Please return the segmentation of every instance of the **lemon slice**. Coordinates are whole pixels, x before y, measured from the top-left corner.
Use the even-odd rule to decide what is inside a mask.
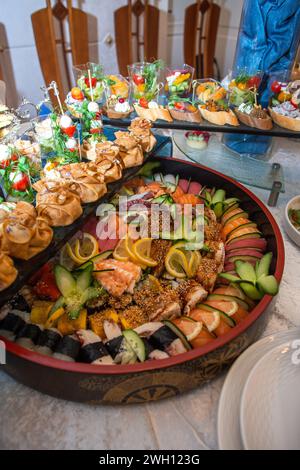
[[[185,249],[186,245],[186,242],[179,242],[174,245],[174,249],[175,248],[181,251],[185,256],[187,260],[188,266],[188,277],[194,277],[196,274],[199,265],[201,260],[201,255],[199,251],[195,250],[187,250]]]
[[[121,239],[117,245],[113,253],[114,260],[126,262],[130,260],[130,256],[126,248],[125,239]]]
[[[65,246],[66,252],[69,257],[75,264],[75,265],[79,265],[83,263],[83,261],[76,256],[73,250],[75,249],[75,246],[73,246],[68,242]],[[74,244],[75,245],[76,241]]]
[[[135,254],[133,249],[134,243],[133,239],[127,235],[124,240],[124,246],[127,253],[130,259],[130,261],[136,264],[142,268],[142,269],[146,269],[147,266],[138,259]]]
[[[188,266],[189,275],[190,277],[194,277],[196,275],[201,259],[201,253],[200,255],[199,251],[191,251],[192,255],[189,261]]]
[[[97,255],[99,252],[98,242],[97,239],[90,234],[88,233],[83,233],[83,237],[82,240],[76,240],[75,245],[74,251],[76,258],[80,260],[81,262],[82,263]]]
[[[188,268],[188,263],[184,253],[178,249],[174,247],[172,247],[167,254],[165,261],[165,266],[168,273],[172,276],[176,278],[183,278],[187,277],[189,271]]]
[[[135,257],[136,257],[139,262],[148,267],[153,267],[157,266],[157,262],[153,259],[151,257],[151,249],[152,239],[150,238],[143,238],[138,240],[133,244],[132,249],[133,252]]]
[[[69,251],[70,247],[71,249],[70,244],[68,243],[61,249],[60,253],[59,260],[60,265],[71,271],[79,264],[77,259],[76,263],[71,257],[70,258]],[[69,248],[68,249],[68,245],[69,245]]]

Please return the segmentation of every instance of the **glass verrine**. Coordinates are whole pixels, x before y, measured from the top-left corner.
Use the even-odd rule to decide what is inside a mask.
[[[165,79],[166,81],[165,85],[165,89],[169,97],[173,97],[175,96],[187,98],[190,93],[195,70],[194,68],[186,64],[181,65],[183,66],[169,67],[166,70],[166,75]]]
[[[121,75],[111,75],[106,77],[105,89],[106,103],[105,105],[106,113],[110,118],[120,118],[125,117],[130,114],[134,110],[130,104],[130,84],[126,78]]]
[[[33,179],[38,178],[42,169],[41,148],[40,144],[37,140],[35,133],[32,131],[28,131],[23,134],[21,138],[15,140],[13,145],[17,152],[21,156],[26,156],[30,163],[30,174]]]
[[[156,61],[152,63],[148,62],[139,62],[128,66],[128,70],[130,83],[132,91],[132,97],[134,102],[138,102],[142,98],[149,102],[157,98],[160,90],[160,82],[159,84],[160,72],[163,65],[161,61]]]
[[[56,156],[55,147],[54,135],[53,124],[50,115],[43,115],[35,118],[31,120],[32,126],[33,131],[37,142],[40,146],[41,155],[41,159],[44,160],[55,157]]]
[[[253,70],[245,68],[243,69],[238,69],[232,78],[228,86],[229,90],[230,104],[237,107],[243,104],[250,104],[252,105],[257,104],[258,91],[260,87],[262,80],[263,76],[263,72],[258,70]]]
[[[105,78],[105,86],[106,100],[109,96],[114,95],[118,98],[129,99],[130,91],[130,84],[128,80],[123,76],[120,74],[114,74],[110,75],[106,75]]]
[[[86,97],[90,100],[100,102],[102,101],[104,90],[104,74],[103,65],[90,62],[85,64],[75,65],[73,68],[73,72],[75,80],[77,85],[83,92]]]

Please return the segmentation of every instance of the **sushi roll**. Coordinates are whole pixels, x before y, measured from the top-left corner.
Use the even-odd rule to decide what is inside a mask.
[[[12,309],[16,309],[25,312],[30,312],[34,299],[34,297],[30,288],[31,287],[24,286],[19,293],[12,298],[9,302],[9,304]]]
[[[184,344],[182,340],[182,334],[178,329],[178,333],[174,331],[174,327],[170,328],[167,321],[163,323],[155,322],[146,324],[141,327],[135,330],[140,334],[145,333],[143,334],[148,334],[148,339],[153,348],[158,351],[167,353],[168,356],[174,356],[186,352],[188,349],[187,345]],[[155,354],[154,356],[158,357],[160,354]]]
[[[52,355],[58,343],[61,339],[62,338],[62,334],[55,328],[51,328],[47,329],[44,329],[41,333],[38,339],[35,349],[35,351],[40,353],[41,354],[45,355],[50,356]]]
[[[38,325],[29,323],[24,323],[26,324],[20,329],[16,335],[16,337],[15,342],[21,346],[25,348],[30,350],[34,350],[39,338],[42,331],[42,327]]]
[[[61,339],[56,346],[53,356],[55,358],[66,361],[71,362],[75,362],[78,356],[80,349],[80,342],[77,336],[75,334],[73,335],[65,336],[61,338]]]
[[[124,336],[125,332],[122,332],[119,326],[115,323],[113,321],[105,320],[103,324],[105,334],[108,340],[105,344],[106,348],[116,364],[133,364],[137,362],[138,358],[136,353],[131,346],[128,340]]]
[[[152,323],[147,323],[136,328],[135,331],[141,336],[145,346],[146,354],[146,358],[154,360],[160,359],[164,359],[170,357],[165,351],[158,349],[153,346],[149,340],[149,337],[162,327],[163,327],[163,323],[159,322],[150,322]]]
[[[77,332],[77,336],[78,336],[82,345],[79,355],[79,361],[82,362],[96,365],[109,364],[114,364],[113,360],[106,348],[100,337],[90,330],[80,330]]]
[[[7,312],[0,322],[0,336],[4,337],[10,341],[14,341],[18,332],[24,328],[29,320],[29,313],[23,312],[16,310],[12,310]]]
[[[135,363],[137,359],[135,354],[129,346],[126,341],[123,335],[121,335],[110,340],[105,343],[105,346],[110,355],[113,359],[116,364],[124,364]]]

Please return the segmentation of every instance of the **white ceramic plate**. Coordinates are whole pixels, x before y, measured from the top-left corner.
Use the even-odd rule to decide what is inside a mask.
[[[284,223],[285,229],[288,235],[294,243],[300,246],[300,231],[299,231],[295,228],[290,220],[289,216],[288,214],[290,209],[300,209],[300,196],[295,197],[289,201],[285,209],[284,219]]]
[[[219,448],[223,450],[243,450],[243,445],[240,430],[240,405],[243,389],[246,381],[252,369],[263,356],[275,347],[287,341],[292,341],[296,339],[300,339],[300,328],[277,333],[273,335],[263,338],[249,347],[235,362],[229,371],[223,386],[219,402],[218,413],[218,438]]]
[[[300,450],[300,336],[298,342],[288,341],[274,348],[262,357],[250,373],[244,388],[241,400],[240,415],[240,423],[242,439],[246,450]]]

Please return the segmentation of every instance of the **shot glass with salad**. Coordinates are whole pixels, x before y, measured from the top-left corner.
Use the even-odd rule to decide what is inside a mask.
[[[165,90],[168,94],[170,98],[174,96],[187,98],[190,93],[194,74],[194,68],[186,64],[181,65],[183,66],[168,68],[166,70],[166,77]]]
[[[258,71],[251,74],[244,70],[238,73],[230,82],[229,84],[230,98],[230,102],[233,106],[238,107],[244,103],[250,102],[254,102],[254,94],[256,94],[260,86],[262,79],[262,72]]]
[[[147,102],[153,101],[157,98],[162,85],[161,86],[160,79],[160,74],[163,67],[163,62],[158,60],[152,63],[148,62],[139,62],[128,66],[128,69],[130,84],[132,90],[132,94],[133,102],[141,104],[140,100]]]
[[[104,91],[104,82],[105,78],[102,65],[90,62],[89,63],[77,65],[73,67],[73,72],[77,85],[84,94],[87,99],[92,101],[101,102],[103,97]]]

